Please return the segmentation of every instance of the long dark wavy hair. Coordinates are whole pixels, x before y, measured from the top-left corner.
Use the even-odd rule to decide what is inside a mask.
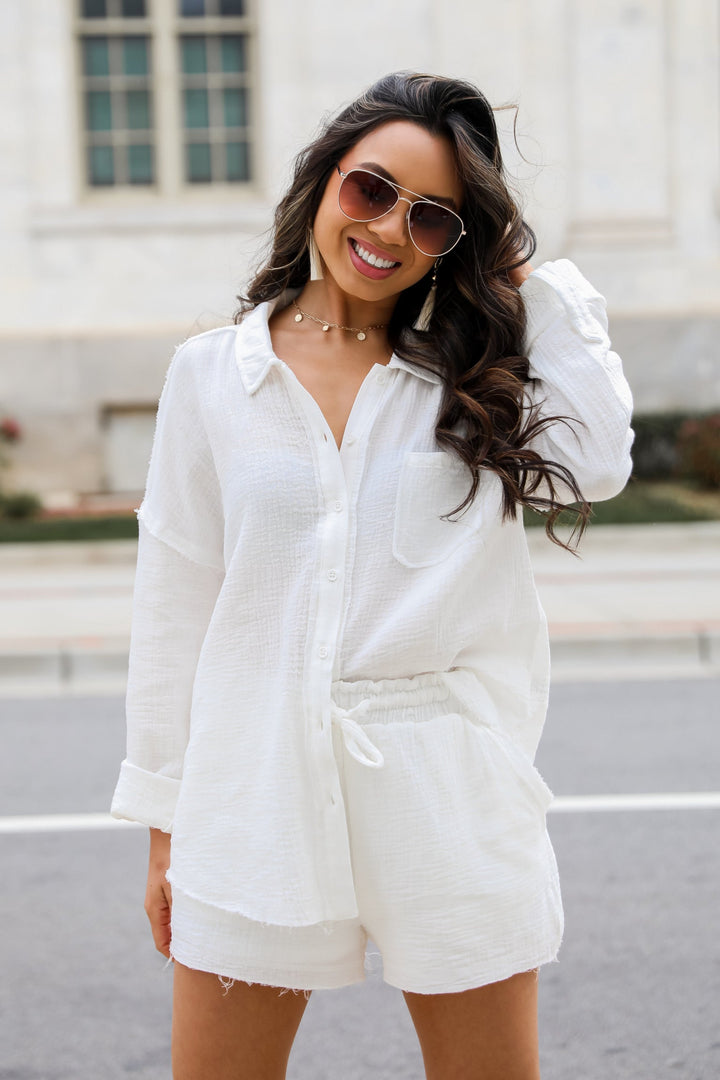
[[[481,469],[495,472],[503,484],[503,519],[515,518],[519,504],[545,513],[547,533],[555,543],[568,547],[553,531],[560,512],[572,508],[557,497],[558,485],[572,492],[576,525],[573,535],[578,542],[591,512],[571,472],[562,464],[543,459],[530,443],[552,423],[572,423],[571,418],[540,416],[540,404],[529,405],[526,390],[530,363],[522,353],[526,313],[520,293],[509,279],[509,272],[531,259],[537,242],[509,191],[492,106],[473,84],[455,79],[403,72],[386,75],[326,124],[319,136],[297,156],[291,185],[275,211],[270,256],[251,282],[235,318],[238,322],[248,309],[278,296],[284,289],[304,287],[310,276],[308,237],[328,180],[340,159],[371,130],[391,120],[407,120],[451,141],[464,196],[461,211],[467,234],[438,267],[435,307],[427,331],[412,329],[431,284],[431,272],[400,295],[388,327],[389,344],[399,356],[440,374],[445,385],[435,433],[438,444],[457,454],[468,466],[473,481],[465,499],[449,516],[459,513],[476,497]]]

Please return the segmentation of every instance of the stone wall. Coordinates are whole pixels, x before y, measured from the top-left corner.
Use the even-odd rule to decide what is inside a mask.
[[[540,243],[538,259],[570,256],[609,299],[614,344],[624,356],[639,411],[720,406],[720,221],[719,5],[713,0],[478,0],[367,0],[363,19],[349,23],[346,9],[327,0],[255,0],[256,183],[246,189],[85,191],[79,153],[80,125],[73,0],[27,0],[0,6],[0,94],[4,103],[0,153],[0,412],[18,417],[28,436],[14,450],[13,482],[43,492],[98,491],[116,482],[108,474],[108,417],[137,409],[137,438],[150,438],[141,416],[155,405],[173,346],[193,332],[227,322],[267,226],[272,205],[286,182],[290,159],[317,128],[318,121],[388,69],[410,68],[468,77],[496,103],[519,101],[518,132],[522,159],[512,141],[513,113],[499,113],[509,163]],[[155,0],[155,10],[172,18],[173,0]]]

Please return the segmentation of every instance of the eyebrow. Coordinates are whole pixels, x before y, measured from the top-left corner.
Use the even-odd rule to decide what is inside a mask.
[[[403,190],[411,191],[399,184],[389,171],[379,164],[374,162],[363,162],[353,168],[364,168],[372,171],[383,177]],[[457,212],[458,207],[455,200],[450,197],[446,197],[430,194],[424,194],[413,192],[409,192],[413,194],[419,195],[424,199],[446,205]]]

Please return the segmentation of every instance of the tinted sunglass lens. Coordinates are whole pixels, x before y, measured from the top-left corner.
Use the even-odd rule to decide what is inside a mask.
[[[426,254],[433,256],[439,256],[451,250],[459,239],[462,232],[462,223],[457,215],[438,204],[426,202],[415,202],[411,209],[409,221],[411,235],[418,248]]]
[[[397,194],[394,188],[382,178],[361,170],[353,170],[344,177],[339,190],[339,204],[342,211],[353,220],[368,221],[376,219],[389,211],[397,201]]]

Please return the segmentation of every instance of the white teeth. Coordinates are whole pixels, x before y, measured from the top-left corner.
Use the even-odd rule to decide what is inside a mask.
[[[388,269],[397,265],[395,261],[382,259],[369,252],[365,249],[357,242],[353,240],[352,242],[354,250],[362,260],[372,266],[383,269]]]

